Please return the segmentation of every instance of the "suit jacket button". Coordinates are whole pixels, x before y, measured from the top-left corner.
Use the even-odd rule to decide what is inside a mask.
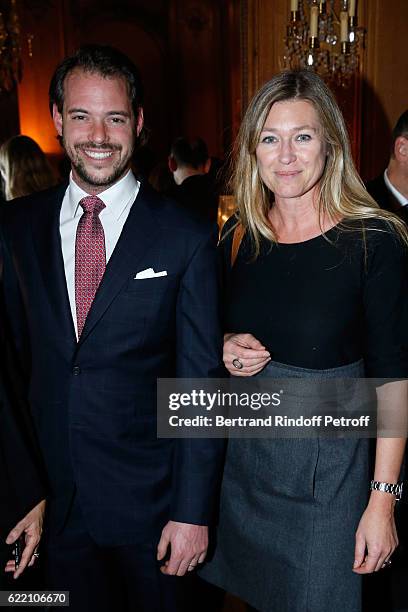
[[[74,366],[72,372],[74,376],[78,376],[79,375],[81,371],[79,366]]]

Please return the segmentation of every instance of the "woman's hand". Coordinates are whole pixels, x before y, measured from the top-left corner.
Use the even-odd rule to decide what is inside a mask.
[[[365,574],[375,572],[381,569],[386,561],[387,562],[398,545],[398,540],[394,517],[394,512],[395,498],[389,494],[377,491],[373,491],[366,509],[361,518],[356,534],[355,559],[353,567],[354,572],[360,574]]]
[[[43,520],[46,502],[43,500],[33,508],[10,532],[7,537],[6,542],[9,545],[13,544],[20,536],[24,534],[25,540],[25,546],[21,558],[18,569],[15,568],[15,560],[8,561],[5,570],[7,572],[13,572],[13,578],[18,578],[23,572],[27,566],[31,567],[35,562],[36,558],[35,554],[41,537],[42,531]]]
[[[224,342],[223,359],[225,366],[231,375],[236,376],[252,376],[260,372],[271,359],[270,353],[265,348],[252,334],[236,334],[230,333],[224,335]],[[234,360],[239,360],[234,363],[242,363],[242,368],[238,368],[233,364]]]

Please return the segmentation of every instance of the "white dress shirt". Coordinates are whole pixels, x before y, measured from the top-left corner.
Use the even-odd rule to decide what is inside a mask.
[[[384,181],[387,187],[402,206],[404,206],[408,205],[408,201],[406,197],[394,187],[394,186],[388,178],[387,169],[384,172]]]
[[[104,230],[105,238],[106,262],[108,262],[118,241],[132,205],[139,191],[140,184],[129,169],[129,172],[116,183],[98,195],[105,205],[99,216]],[[60,229],[62,252],[68,293],[72,316],[76,332],[77,334],[77,325],[75,295],[75,242],[78,223],[83,213],[83,209],[79,204],[80,200],[89,195],[75,183],[71,173],[68,187],[64,196],[60,213]]]

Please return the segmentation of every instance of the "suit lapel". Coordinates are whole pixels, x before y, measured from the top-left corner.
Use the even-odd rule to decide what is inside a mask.
[[[78,348],[84,342],[120,290],[136,273],[138,262],[145,256],[146,252],[153,244],[158,233],[157,221],[152,212],[152,204],[156,194],[143,182],[135,201],[132,206],[118,242],[107,265],[105,273],[97,292],[86,320],[84,328],[79,341]]]
[[[50,191],[44,196],[43,207],[40,212],[36,206],[32,208],[31,221],[35,247],[38,257],[46,291],[57,320],[58,329],[70,350],[75,346],[76,338],[68,296],[59,228],[59,219],[62,202],[67,186],[63,185]]]

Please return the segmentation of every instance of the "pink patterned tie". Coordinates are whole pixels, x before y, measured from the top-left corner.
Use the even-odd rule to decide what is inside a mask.
[[[98,196],[86,196],[79,203],[84,211],[81,217],[77,228],[75,250],[75,293],[78,333],[78,339],[81,335],[85,321],[106,268],[105,240],[103,227],[99,218],[99,214],[106,206]]]

